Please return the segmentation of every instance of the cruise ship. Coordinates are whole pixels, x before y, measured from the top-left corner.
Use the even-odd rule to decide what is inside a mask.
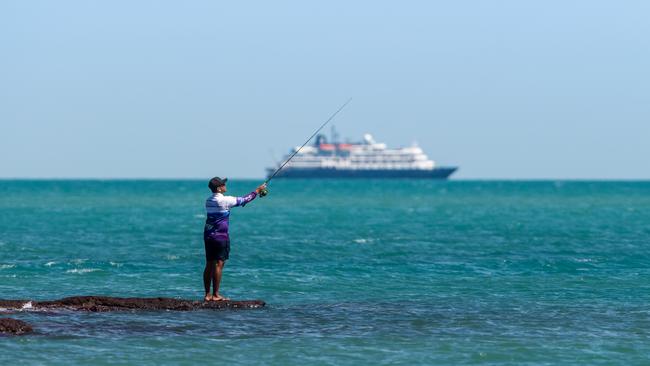
[[[348,143],[328,142],[326,137],[322,134],[317,136],[313,145],[302,148],[297,147],[292,150],[284,157],[283,162],[299,149],[299,151],[275,176],[275,178],[411,178],[434,179],[446,179],[459,168],[454,166],[437,166],[435,162],[429,159],[419,146],[415,146],[392,149],[383,143],[377,143],[370,134],[365,134],[362,142],[354,143]],[[267,169],[267,177],[271,176],[282,164]]]

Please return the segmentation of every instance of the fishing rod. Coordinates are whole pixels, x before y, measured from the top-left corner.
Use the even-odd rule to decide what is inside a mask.
[[[308,138],[302,146],[292,153],[286,161],[264,182],[264,185],[268,184],[281,170],[295,155],[299,153],[301,149],[305,147],[313,137],[317,135],[353,98],[349,98],[344,104],[339,107],[337,111],[332,114],[317,130]],[[268,194],[268,190],[265,188],[259,192],[260,196],[263,197]]]

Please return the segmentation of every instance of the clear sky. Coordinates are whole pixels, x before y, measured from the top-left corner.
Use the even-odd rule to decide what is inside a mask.
[[[159,1],[52,1],[6,0],[0,2],[0,177],[203,178],[219,175],[234,177],[263,177],[265,167],[300,143],[350,96],[354,101],[333,121],[342,136],[358,139],[366,132],[394,147],[417,143],[440,165],[460,165],[456,178],[650,179],[650,1],[505,1]]]

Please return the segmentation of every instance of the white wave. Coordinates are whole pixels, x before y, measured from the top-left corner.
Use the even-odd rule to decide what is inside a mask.
[[[118,268],[123,266],[123,264],[115,262],[111,262],[113,261],[109,262],[110,265],[115,267],[119,267]]]
[[[3,264],[1,265],[0,266],[0,270],[4,269],[8,269],[13,268],[16,266],[12,264]]]
[[[98,271],[100,271],[100,269],[92,268],[88,268],[90,269],[75,269],[67,270],[66,273],[73,273],[80,274],[93,272]]]
[[[49,261],[51,262],[47,262],[45,265],[45,266],[50,267],[55,264],[57,263],[53,261]]]
[[[360,244],[364,244],[373,242],[373,239],[359,238],[360,239],[355,239],[354,242]]]
[[[575,260],[580,263],[584,263],[595,262],[595,260],[590,258],[579,258],[575,259]]]
[[[23,305],[21,309],[23,310],[32,309],[33,305],[32,307],[32,302],[30,301],[24,304]]]
[[[179,256],[173,255],[169,255],[165,256],[166,259],[171,260],[175,260],[179,259]]]

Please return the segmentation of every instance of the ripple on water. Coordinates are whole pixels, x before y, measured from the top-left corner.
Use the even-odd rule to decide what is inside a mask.
[[[70,269],[65,271],[65,273],[82,274],[100,271],[102,271],[101,269],[95,268],[84,268],[82,269]]]

